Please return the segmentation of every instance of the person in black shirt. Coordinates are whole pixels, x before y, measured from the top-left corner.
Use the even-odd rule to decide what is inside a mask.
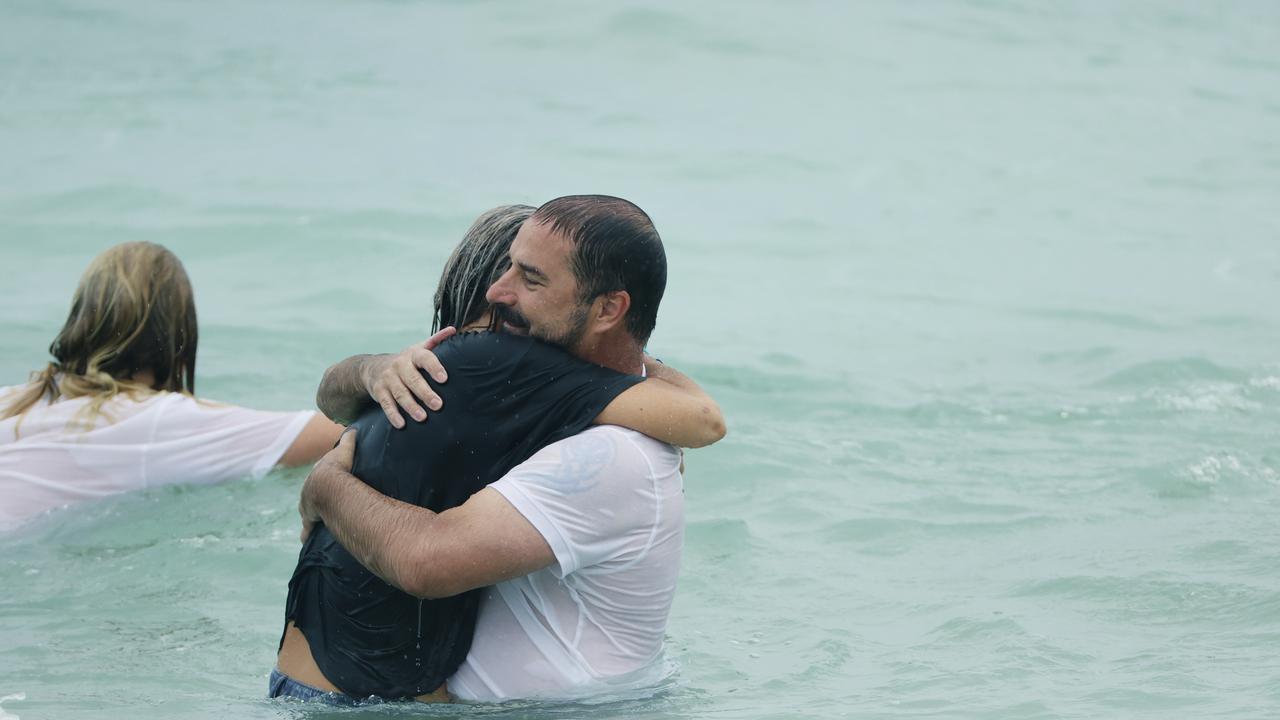
[[[435,348],[437,354],[422,364],[422,347],[413,347],[398,357],[350,358],[345,374],[366,379],[338,397],[346,402],[320,404],[333,420],[352,423],[360,435],[352,473],[387,496],[439,512],[458,505],[546,445],[578,433],[596,421],[627,426],[673,444],[696,447],[717,439],[718,408],[711,418],[702,410],[710,400],[691,382],[666,368],[651,382],[582,361],[542,341],[493,331],[492,315],[483,298],[488,285],[505,270],[505,257],[516,230],[534,209],[512,205],[486,213],[473,226],[446,265],[436,297],[435,328],[457,326],[465,331]],[[383,699],[444,699],[443,684],[466,657],[474,630],[479,590],[436,600],[421,600],[383,581],[343,548],[323,525],[316,526],[306,538],[289,586],[285,627],[270,695],[314,696],[320,693],[332,702],[373,696]],[[416,419],[405,424],[391,401],[373,405],[367,390],[382,376],[407,375],[416,395],[438,397],[444,404],[427,421],[418,404],[396,398]],[[449,381],[441,383],[416,367],[427,364],[437,376],[447,367]],[[326,384],[344,373],[342,363],[327,373]]]

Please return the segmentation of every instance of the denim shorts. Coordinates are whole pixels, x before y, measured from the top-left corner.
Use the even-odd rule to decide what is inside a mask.
[[[273,669],[270,676],[268,694],[268,698],[276,698],[287,697],[305,701],[314,701],[336,706],[352,706],[363,703],[354,697],[338,692],[322,690],[294,680],[277,669]],[[377,698],[369,698],[370,702],[378,702]]]

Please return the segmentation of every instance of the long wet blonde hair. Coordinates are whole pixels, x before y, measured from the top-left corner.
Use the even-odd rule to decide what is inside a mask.
[[[43,370],[32,373],[31,383],[0,411],[0,420],[22,415],[44,397],[51,402],[64,398],[90,397],[86,412],[92,416],[100,413],[104,404],[122,391],[133,395],[155,391],[194,392],[195,366],[198,332],[193,293],[187,274],[178,258],[163,246],[147,242],[131,242],[114,246],[94,258],[82,277],[74,295],[68,319],[48,350],[54,359]],[[149,386],[132,379],[138,373],[148,371],[154,375],[155,383]]]

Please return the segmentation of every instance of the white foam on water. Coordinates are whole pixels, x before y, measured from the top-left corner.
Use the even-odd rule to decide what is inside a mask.
[[[1231,455],[1221,456],[1208,456],[1187,468],[1194,479],[1207,484],[1216,484],[1224,470],[1239,472],[1242,467],[1238,459]]]
[[[1163,408],[1183,412],[1216,412],[1224,410],[1253,411],[1261,408],[1260,404],[1243,396],[1243,387],[1232,383],[1215,383],[1187,389],[1184,393],[1171,393],[1160,391],[1150,393],[1158,405]]]
[[[1265,376],[1267,377],[1254,378],[1250,380],[1250,385],[1254,387],[1269,389],[1280,391],[1280,376]]]
[[[26,701],[26,692],[20,692],[0,697],[0,706],[5,702],[12,701]],[[20,720],[20,716],[7,712],[1,706],[0,708],[0,720]]]
[[[1194,480],[1210,485],[1217,483],[1223,476],[1234,475],[1249,480],[1260,480],[1272,484],[1280,483],[1280,473],[1267,465],[1251,466],[1233,455],[1224,453],[1216,455],[1210,455],[1187,467],[1188,472]]]

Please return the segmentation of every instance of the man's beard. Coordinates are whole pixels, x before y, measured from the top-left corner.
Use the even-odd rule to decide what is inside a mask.
[[[494,308],[496,319],[506,326],[518,330],[527,332],[529,329],[529,322],[523,315],[510,306],[502,305],[495,305]]]
[[[590,312],[590,305],[583,303],[576,306],[567,320],[569,326],[562,332],[552,332],[542,328],[533,328],[527,318],[510,306],[499,306],[495,308],[498,319],[504,324],[519,330],[526,330],[532,337],[567,350],[572,350],[580,341],[585,333]]]

